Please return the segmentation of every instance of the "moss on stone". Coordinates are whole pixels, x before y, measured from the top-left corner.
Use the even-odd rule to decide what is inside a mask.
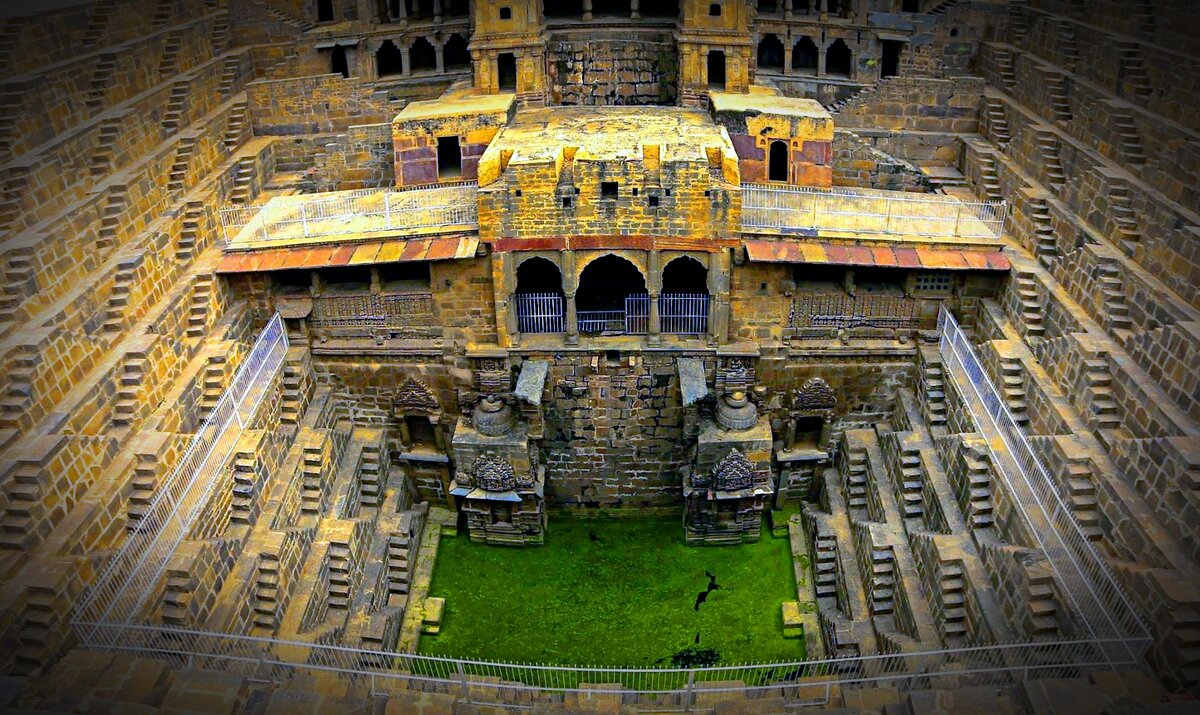
[[[672,656],[694,645],[717,650],[722,664],[750,661],[790,661],[804,658],[802,642],[784,638],[780,605],[797,598],[787,538],[775,538],[765,529],[758,543],[737,546],[689,547],[684,544],[684,531],[678,519],[604,521],[557,516],[551,518],[544,547],[512,549],[470,543],[465,534],[441,542],[430,595],[446,598],[441,634],[421,637],[420,653],[566,664],[671,666]],[[715,575],[717,586],[696,609],[697,596],[710,585],[706,572]]]

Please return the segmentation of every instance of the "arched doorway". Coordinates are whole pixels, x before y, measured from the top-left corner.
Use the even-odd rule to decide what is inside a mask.
[[[385,40],[376,53],[377,73],[380,77],[403,74],[403,60],[402,53],[398,47],[390,40]]]
[[[517,268],[516,304],[518,328],[519,333],[561,333],[565,331],[563,303],[562,277],[558,266],[546,258],[535,256],[525,260]]]
[[[500,53],[497,57],[497,74],[498,86],[501,91],[512,92],[516,91],[517,79],[517,63],[515,54],[511,53]]]
[[[333,2],[332,0],[317,0],[317,22],[331,22],[335,19],[334,15]]]
[[[689,256],[681,256],[670,261],[665,267],[662,274],[662,293],[659,299],[660,332],[668,334],[701,335],[708,333],[708,317],[710,296],[708,290],[708,270],[701,262]]]
[[[789,159],[788,142],[781,140],[775,140],[770,143],[768,161],[768,181],[788,182],[789,174]]]
[[[826,75],[833,76],[849,77],[851,73],[852,61],[852,54],[845,41],[839,38],[834,41],[828,48],[826,54]]]
[[[784,62],[784,48],[782,43],[776,35],[768,33],[760,41],[757,52],[757,64],[759,69],[774,70],[782,71]]]
[[[437,63],[436,56],[436,50],[430,41],[424,37],[418,37],[413,43],[410,50],[410,72],[427,71],[436,70]]]
[[[804,36],[794,45],[792,57],[792,69],[802,74],[816,74],[819,66],[819,49],[810,37]]]
[[[469,68],[472,64],[467,42],[462,35],[455,33],[449,38],[443,48],[444,60],[444,66],[447,70]]]
[[[644,276],[629,260],[609,254],[592,261],[586,266],[581,274],[576,295],[578,328],[580,333],[591,334],[643,334],[647,332],[649,311],[648,297]]]

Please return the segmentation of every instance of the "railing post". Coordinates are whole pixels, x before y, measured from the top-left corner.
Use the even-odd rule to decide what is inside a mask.
[[[683,706],[684,706],[684,710],[690,712],[692,708],[694,696],[695,670],[693,669],[689,669],[688,674],[688,679],[686,687]]]
[[[306,210],[307,204],[301,203],[300,206],[300,211],[303,235],[309,238],[309,230],[307,220],[307,212]]]
[[[462,688],[462,696],[466,701],[468,698],[469,690],[465,671],[461,660],[455,660],[455,664]]]

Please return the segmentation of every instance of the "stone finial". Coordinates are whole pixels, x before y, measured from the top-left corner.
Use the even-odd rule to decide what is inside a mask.
[[[750,402],[746,393],[738,390],[726,394],[718,403],[715,416],[718,424],[726,430],[747,430],[754,426],[757,422],[758,415],[756,406]]]
[[[501,436],[509,433],[514,425],[514,416],[512,408],[500,397],[495,395],[489,395],[480,400],[475,406],[472,416],[472,422],[476,430],[483,435],[494,437]]]

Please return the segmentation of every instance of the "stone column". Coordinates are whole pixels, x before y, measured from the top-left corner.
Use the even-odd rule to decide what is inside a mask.
[[[791,19],[793,11],[793,0],[784,0],[783,4],[784,12],[784,19]]]
[[[784,45],[783,70],[783,74],[786,75],[791,74],[792,56],[794,44],[789,34]]]
[[[818,49],[818,58],[817,77],[824,77],[826,74],[826,53],[829,46],[827,46]]]
[[[444,43],[436,45],[435,50],[435,55],[436,69],[438,73],[444,73],[445,70],[444,65]]]
[[[408,46],[401,47],[402,63],[402,75],[405,76],[411,75],[412,72],[410,56],[410,50]]]
[[[561,255],[561,261],[566,318],[566,344],[571,345],[579,345],[579,337],[576,304],[576,296],[577,280],[575,274],[575,256],[573,251],[563,251]]]
[[[638,19],[641,17],[640,12],[640,0],[631,0],[631,19]]]
[[[396,19],[407,24],[407,13],[406,0],[399,0],[397,4],[397,16],[393,19]]]
[[[592,0],[583,0],[583,11],[582,20],[593,20],[593,13],[592,15],[593,7]]]
[[[661,274],[661,258],[659,250],[654,249],[649,252],[648,259],[648,271],[647,282],[649,306],[648,315],[648,344],[652,346],[661,345],[661,331],[659,305],[659,298],[661,294],[662,281]]]
[[[442,20],[442,4],[441,0],[433,0],[433,4],[434,22],[439,24]]]
[[[377,266],[372,266],[370,269],[370,290],[373,295],[379,295],[381,292],[381,282],[380,271]]]

